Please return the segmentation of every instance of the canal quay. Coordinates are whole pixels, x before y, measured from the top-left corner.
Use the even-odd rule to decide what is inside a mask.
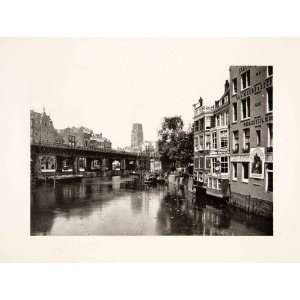
[[[250,214],[228,205],[219,199],[204,195],[196,198],[194,193],[188,191],[186,186],[180,187],[176,184],[166,184],[146,185],[138,178],[129,176],[127,177],[113,176],[105,178],[101,177],[84,178],[79,182],[62,182],[55,184],[48,182],[32,186],[31,193],[31,235],[81,236],[90,235],[94,236],[103,235],[126,235],[130,236],[149,235],[222,235],[226,236],[267,235],[272,235],[272,220]]]

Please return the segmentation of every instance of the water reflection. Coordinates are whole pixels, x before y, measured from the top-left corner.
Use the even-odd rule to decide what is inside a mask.
[[[55,189],[50,185],[44,184],[32,189],[31,200],[31,234],[36,235],[272,235],[272,221],[257,217],[250,216],[239,210],[230,208],[225,204],[207,197],[196,200],[194,195],[183,189],[179,189],[175,186],[164,187],[166,186],[148,187],[142,186],[134,179],[113,178],[112,180],[104,180],[100,178],[83,179],[80,183],[57,184]]]
[[[138,214],[142,212],[143,204],[143,197],[142,193],[135,193],[131,194],[131,207],[132,211],[134,214]]]

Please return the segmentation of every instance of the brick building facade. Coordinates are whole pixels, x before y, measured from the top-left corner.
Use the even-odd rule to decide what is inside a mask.
[[[231,66],[229,71],[230,82],[226,81],[224,95],[212,106],[204,106],[202,98],[194,107],[194,178],[197,184],[202,186],[208,194],[220,197],[228,197],[230,202],[235,205],[263,215],[271,215],[273,206],[273,66]]]
[[[273,192],[273,67],[269,66],[230,66],[230,82],[231,86],[230,91],[231,95],[230,114],[231,173],[230,182],[232,202],[243,203],[246,199],[250,202],[256,202],[254,206],[264,214],[272,208]]]

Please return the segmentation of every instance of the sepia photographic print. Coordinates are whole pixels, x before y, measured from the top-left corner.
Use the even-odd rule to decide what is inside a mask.
[[[30,65],[27,80],[30,87],[28,118],[30,125],[30,235],[35,236],[49,235],[64,236],[180,236],[249,236],[273,235],[273,79],[276,75],[276,67],[267,62],[257,65],[251,65],[237,61],[208,56],[212,46],[210,41],[192,40],[182,40],[177,44],[173,40],[121,39],[38,39],[22,41],[24,51],[31,51],[32,60],[23,63]]]

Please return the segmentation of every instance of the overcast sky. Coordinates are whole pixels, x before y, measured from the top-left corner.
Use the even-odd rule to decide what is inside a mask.
[[[229,64],[238,64],[246,54],[248,40],[208,39],[29,39],[7,40],[3,39],[0,43],[1,66],[0,81],[4,80],[7,93],[12,90],[19,95],[19,101],[28,101],[28,107],[41,113],[43,106],[52,119],[56,129],[60,129],[69,126],[86,126],[97,132],[101,132],[112,141],[113,147],[130,145],[132,123],[139,122],[143,124],[144,140],[156,140],[159,127],[164,116],[181,115],[186,125],[192,124],[193,104],[202,96],[206,104],[211,104],[223,94],[225,81],[229,76]]]

